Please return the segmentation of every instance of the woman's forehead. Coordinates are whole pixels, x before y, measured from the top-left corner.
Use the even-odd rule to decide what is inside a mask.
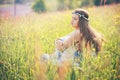
[[[80,17],[76,14],[72,14],[72,17],[78,18]]]

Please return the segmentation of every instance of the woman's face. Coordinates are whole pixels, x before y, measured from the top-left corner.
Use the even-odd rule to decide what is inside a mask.
[[[79,16],[76,14],[72,14],[72,18],[71,23],[74,28],[77,29],[79,28],[78,21],[79,23]]]

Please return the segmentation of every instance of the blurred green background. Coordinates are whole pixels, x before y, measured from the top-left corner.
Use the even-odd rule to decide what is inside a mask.
[[[72,66],[68,66],[69,63],[66,63],[61,72],[61,76],[64,72],[64,80],[120,80],[120,3],[119,5],[120,0],[15,0],[0,0],[0,80],[59,80],[63,80],[63,78],[62,77],[58,75],[58,67],[50,63],[48,64],[50,65],[41,64],[39,59],[41,54],[45,53],[52,54],[55,50],[54,41],[55,39],[65,35],[72,31],[73,31],[73,29],[70,23],[72,15],[71,16],[72,11],[76,8],[81,8],[85,9],[89,12],[90,16],[90,20],[89,22],[91,26],[104,35],[106,41],[103,46],[102,50],[97,57],[93,57],[84,55],[84,59],[81,64],[82,64],[80,68],[73,68]]]

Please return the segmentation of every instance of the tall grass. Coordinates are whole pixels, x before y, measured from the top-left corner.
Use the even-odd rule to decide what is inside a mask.
[[[39,57],[41,54],[46,53],[52,54],[54,51],[54,41],[57,37],[58,38],[67,34],[73,30],[72,26],[70,25],[71,15],[71,11],[58,12],[42,14],[41,15],[35,14],[25,16],[21,17],[14,17],[16,18],[11,17],[7,17],[3,19],[0,19],[0,80],[56,80],[60,79],[71,80],[119,80],[120,78],[120,35],[119,37],[120,31],[120,4],[116,4],[118,5],[113,5],[98,7],[93,7],[87,8],[90,14],[90,22],[89,22],[95,29],[103,34],[106,40],[102,50],[97,57],[85,56],[83,62],[82,60],[82,65],[81,69],[79,68],[74,68],[68,63],[64,63],[64,66],[62,66],[62,70],[60,69],[56,66],[49,63],[49,65],[44,64],[40,64]]]

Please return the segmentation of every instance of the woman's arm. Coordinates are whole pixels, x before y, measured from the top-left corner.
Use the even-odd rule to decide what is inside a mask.
[[[80,31],[78,30],[76,30],[66,36],[67,38],[64,40],[60,39],[62,38],[56,40],[55,43],[56,48],[60,51],[63,51],[70,46],[76,42],[79,41],[80,37]]]

